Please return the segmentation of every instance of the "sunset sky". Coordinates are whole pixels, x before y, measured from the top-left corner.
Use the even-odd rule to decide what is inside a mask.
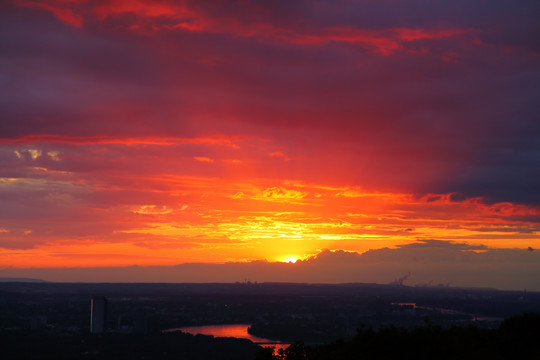
[[[189,263],[240,263],[272,266],[300,259],[296,267],[354,258],[358,275],[368,256],[386,259],[385,264],[448,264],[433,278],[416,268],[417,283],[433,281],[480,286],[540,288],[540,126],[540,3],[535,0],[509,1],[465,0],[423,1],[378,0],[374,1],[168,0],[12,0],[0,4],[0,276],[41,275],[28,269],[121,267],[170,266]],[[412,270],[413,265],[396,268],[381,265],[354,277],[349,270],[335,271],[326,281],[390,281]],[[456,266],[487,269],[477,283],[467,283],[465,274],[451,274]],[[297,278],[258,275],[259,279],[313,281],[308,270]],[[240,273],[229,278],[193,277],[197,281],[233,281]],[[78,280],[104,280],[80,271]],[[438,273],[426,265],[425,273]],[[118,280],[141,280],[135,276]]]

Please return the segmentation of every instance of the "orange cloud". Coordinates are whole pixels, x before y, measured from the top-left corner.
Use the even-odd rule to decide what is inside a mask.
[[[215,161],[214,159],[206,157],[197,156],[193,158],[195,159],[194,160],[201,162],[212,163]]]

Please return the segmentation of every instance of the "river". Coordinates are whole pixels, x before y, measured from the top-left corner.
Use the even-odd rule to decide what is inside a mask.
[[[232,337],[252,340],[253,343],[264,346],[271,346],[277,349],[286,348],[291,344],[283,343],[278,341],[254,336],[248,333],[249,324],[223,324],[221,325],[212,325],[198,326],[175,328],[164,330],[165,332],[178,331],[195,335],[200,334],[207,335],[211,335],[215,337]]]

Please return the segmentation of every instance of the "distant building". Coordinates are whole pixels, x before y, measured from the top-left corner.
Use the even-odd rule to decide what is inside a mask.
[[[135,333],[144,334],[148,333],[148,325],[147,314],[141,309],[139,309],[129,314],[123,314],[118,316],[117,325],[117,332],[124,333]]]
[[[147,318],[146,313],[142,311],[138,311],[135,315],[133,321],[133,332],[135,333],[139,333],[146,334],[148,331],[148,322]]]
[[[105,332],[106,323],[107,303],[107,298],[91,298],[91,320],[90,329],[91,333],[97,334],[101,334]]]
[[[47,327],[48,326],[47,322],[47,318],[44,316],[33,316],[30,320],[30,329],[33,330],[39,330]]]

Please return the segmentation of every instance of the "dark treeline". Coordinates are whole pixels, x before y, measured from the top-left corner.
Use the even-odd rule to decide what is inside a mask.
[[[87,334],[62,336],[46,332],[14,331],[1,331],[0,336],[0,359],[13,360],[36,360],[40,359],[69,360],[75,359],[98,360],[169,360],[178,360],[182,359],[191,360],[253,360],[259,347],[247,339],[225,338],[215,338],[211,336],[186,334],[181,332],[176,332],[145,334],[116,334],[94,335]]]
[[[286,349],[280,349],[275,355],[270,347],[259,349],[256,355],[256,360],[335,360],[368,359],[516,359],[540,359],[540,315],[533,313],[527,313],[504,320],[498,328],[494,329],[479,328],[474,326],[445,328],[430,325],[428,320],[427,325],[409,330],[393,327],[383,328],[376,331],[369,329],[359,329],[356,336],[350,341],[338,341],[327,345],[315,346],[307,346],[300,342],[296,342]]]

